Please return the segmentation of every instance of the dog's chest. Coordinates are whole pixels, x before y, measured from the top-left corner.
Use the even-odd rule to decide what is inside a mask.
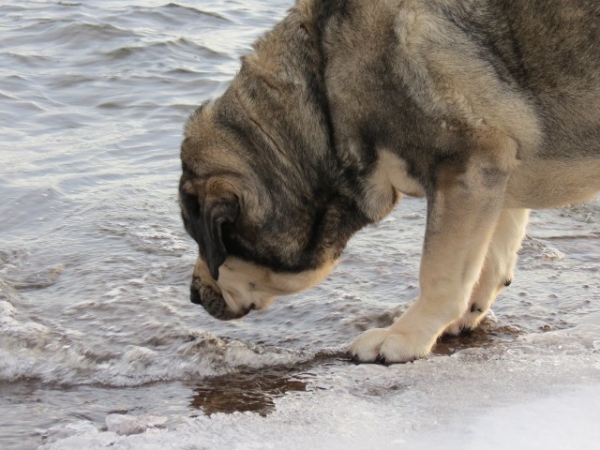
[[[399,198],[399,193],[416,197],[424,197],[425,194],[424,189],[419,182],[408,173],[406,162],[385,149],[378,152],[378,159],[374,168],[370,173],[364,184],[364,193],[362,201],[362,206],[372,220],[377,221],[387,215],[395,205]]]

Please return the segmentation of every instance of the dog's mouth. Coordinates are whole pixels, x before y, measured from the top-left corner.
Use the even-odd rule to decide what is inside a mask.
[[[217,288],[202,283],[199,277],[194,276],[190,288],[190,300],[192,303],[202,305],[205,310],[212,316],[221,320],[228,320],[237,319],[243,317],[256,308],[255,304],[253,303],[246,307],[241,308],[237,307],[232,307],[232,305],[237,305],[227,293],[223,293]]]
[[[243,317],[253,310],[263,310],[269,307],[276,298],[298,293],[315,285],[327,276],[335,266],[338,260],[334,260],[319,268],[298,273],[278,272],[235,258],[229,258],[219,269],[218,279],[213,278],[202,259],[198,258],[192,279],[190,290],[190,299],[192,303],[202,305],[211,316],[221,320],[229,320]]]

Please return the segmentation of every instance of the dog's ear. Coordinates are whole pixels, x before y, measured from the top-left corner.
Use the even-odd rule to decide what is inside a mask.
[[[233,192],[229,183],[224,183],[217,180],[211,180],[198,190],[192,182],[184,183],[181,190],[181,201],[188,215],[184,220],[187,224],[188,230],[199,246],[200,256],[206,263],[210,273],[214,280],[218,280],[220,267],[227,257],[227,251],[223,239],[223,228],[225,224],[233,224],[239,216],[240,207],[238,198]]]
[[[227,257],[227,252],[223,240],[223,226],[228,223],[233,224],[239,215],[239,203],[236,197],[227,196],[230,198],[211,198],[207,200],[201,209],[202,210],[199,236],[201,242],[199,243],[201,256],[208,266],[210,273],[214,280],[218,280],[219,274],[219,269]]]

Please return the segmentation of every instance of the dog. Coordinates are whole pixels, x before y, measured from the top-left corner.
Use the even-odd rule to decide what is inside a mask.
[[[426,356],[441,335],[476,328],[501,290],[511,282],[530,209],[554,207],[590,199],[600,188],[600,1],[587,0],[299,0],[286,16],[255,43],[226,92],[218,99],[204,103],[187,119],[181,148],[182,174],[178,190],[184,226],[200,247],[192,278],[190,298],[218,319],[233,319],[269,305],[274,298],[307,289],[323,280],[335,268],[350,237],[360,229],[385,217],[404,195],[423,197],[427,202],[426,228],[419,276],[420,296],[389,328],[368,330],[356,338],[349,350],[359,361],[405,362]]]

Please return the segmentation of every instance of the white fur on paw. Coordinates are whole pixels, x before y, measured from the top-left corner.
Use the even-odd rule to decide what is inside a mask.
[[[389,335],[388,329],[374,328],[363,333],[355,339],[350,348],[350,353],[355,357],[362,362],[372,362],[379,358],[379,350],[382,344]]]
[[[408,362],[427,355],[431,349],[431,344],[427,343],[416,343],[403,334],[395,333],[387,329],[376,328],[367,331],[360,335],[353,343],[350,349],[350,353],[355,357],[362,362],[372,362],[376,361],[388,363]]]

